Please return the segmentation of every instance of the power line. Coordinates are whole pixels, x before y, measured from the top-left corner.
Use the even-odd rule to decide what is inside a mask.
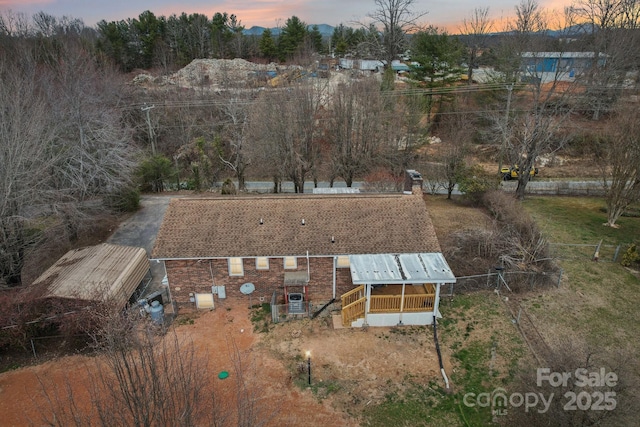
[[[506,84],[495,84],[472,85],[431,88],[424,88],[397,90],[381,92],[382,96],[390,97],[413,96],[420,95],[427,96],[434,95],[470,93],[486,91],[493,91],[506,90]],[[155,103],[154,107],[163,108],[193,108],[208,107],[229,106],[229,100],[209,99],[193,100],[171,100],[165,99],[162,103]],[[258,97],[254,99],[234,99],[232,104],[240,106],[254,105],[257,103],[269,103],[273,100]],[[135,109],[140,108],[144,109],[147,103],[136,103],[122,107],[125,109]],[[293,102],[297,100],[304,100],[300,97],[294,96],[287,99],[288,102]],[[254,92],[260,94],[259,89]],[[520,85],[521,89],[526,85]]]

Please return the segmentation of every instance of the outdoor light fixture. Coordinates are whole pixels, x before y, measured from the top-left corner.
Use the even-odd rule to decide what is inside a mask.
[[[310,387],[311,383],[311,353],[308,349],[306,352],[307,359],[308,377],[308,384]]]

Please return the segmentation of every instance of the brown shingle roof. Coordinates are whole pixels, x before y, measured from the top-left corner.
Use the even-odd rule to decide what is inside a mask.
[[[204,199],[173,199],[166,212],[153,249],[152,258],[184,258],[304,255],[308,250],[310,255],[362,254],[381,253],[440,252],[440,247],[424,202],[421,197],[410,195],[282,195]],[[336,243],[331,242],[332,235]]]

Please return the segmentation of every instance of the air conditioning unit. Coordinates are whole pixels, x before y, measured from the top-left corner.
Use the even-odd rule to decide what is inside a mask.
[[[289,293],[288,297],[289,303],[289,313],[304,313],[304,308],[303,293]]]

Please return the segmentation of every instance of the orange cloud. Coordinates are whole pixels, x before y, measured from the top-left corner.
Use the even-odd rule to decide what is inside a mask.
[[[285,21],[292,16],[295,15],[304,20],[301,15],[307,8],[304,1],[290,2],[285,2],[268,0],[266,1],[241,1],[237,2],[229,1],[223,2],[215,6],[197,7],[191,7],[187,4],[180,4],[161,6],[152,11],[158,15],[169,16],[173,14],[180,14],[184,12],[188,14],[194,13],[198,13],[206,15],[210,18],[216,13],[222,13],[235,14],[242,24],[248,27],[255,26],[274,27],[280,25],[284,25]]]
[[[22,0],[18,2],[15,0],[0,0],[0,6],[16,6],[31,5],[44,4],[44,5],[53,3],[55,1],[53,0]]]

